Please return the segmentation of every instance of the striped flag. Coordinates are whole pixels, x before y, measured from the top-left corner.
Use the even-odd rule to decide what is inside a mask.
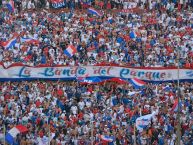
[[[1,42],[1,46],[2,46],[6,49],[8,49],[14,47],[17,42],[17,38],[15,37],[7,41],[3,42]]]
[[[73,45],[70,45],[67,47],[68,48],[64,50],[64,54],[68,56],[68,57],[72,57],[77,51],[77,50]]]
[[[13,0],[9,0],[9,1],[6,5],[8,9],[10,12],[14,12],[15,8],[14,10],[14,1]]]
[[[10,131],[6,134],[5,139],[7,142],[7,143],[12,144],[14,143],[14,139],[19,133],[23,133],[28,131],[28,129],[24,126],[22,125],[18,125],[14,127],[10,130],[8,130]]]
[[[178,99],[176,99],[172,107],[172,112],[177,112],[178,110]],[[180,105],[181,108],[181,102],[179,103]]]
[[[134,87],[134,88],[138,89],[145,86],[146,84],[147,83],[143,81],[136,78],[132,78],[134,79],[130,79],[129,81]]]
[[[102,12],[97,10],[93,8],[88,8],[88,13],[99,16],[101,16],[99,17],[103,16],[103,13]]]

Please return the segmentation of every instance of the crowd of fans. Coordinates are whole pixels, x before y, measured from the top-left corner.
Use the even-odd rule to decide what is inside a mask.
[[[0,36],[2,45],[7,41],[13,38],[17,37],[17,42],[13,48],[6,49],[1,45],[0,52],[0,61],[7,67],[14,63],[18,62],[32,66],[36,66],[41,64],[56,65],[93,65],[103,63],[109,64],[110,63],[135,67],[139,67],[143,66],[148,67],[164,67],[177,66],[178,51],[179,49],[180,67],[193,67],[193,37],[192,39],[193,17],[192,8],[188,5],[181,8],[176,7],[173,3],[168,1],[167,3],[152,3],[150,8],[146,9],[146,3],[136,6],[136,10],[133,14],[132,12],[126,13],[111,10],[100,10],[105,14],[101,17],[93,16],[82,10],[77,9],[67,12],[62,10],[58,12],[38,10],[36,11],[28,11],[24,10],[15,14],[9,12],[2,9],[0,13],[1,17],[0,22]],[[74,45],[78,52],[73,57],[69,57],[64,54],[64,51],[69,45]],[[36,40],[36,43],[23,42],[20,38],[32,38]]]
[[[84,144],[91,144],[92,136],[95,144],[107,144],[100,139],[100,135],[107,135],[115,138],[114,139],[113,143],[125,145],[134,144],[134,129],[136,132],[136,143],[142,145],[151,144],[168,145],[172,145],[176,144],[177,112],[171,109],[177,97],[177,88],[175,83],[157,84],[159,85],[149,84],[143,89],[134,89],[132,85],[129,84],[123,85],[112,83],[108,83],[101,85],[82,85],[77,82],[65,82],[61,81],[53,82],[37,81],[29,82],[24,81],[20,82],[5,82],[0,84],[1,88],[0,89],[0,125],[2,133],[4,124],[7,130],[11,129],[16,124],[22,124],[28,127],[29,130],[27,134],[17,136],[17,143],[26,142],[29,144],[37,143],[37,138],[48,140],[48,124],[50,127],[50,132],[56,135],[50,143],[54,145],[59,144],[65,145],[65,143]],[[180,84],[181,116],[181,128],[182,144],[187,145],[192,144],[192,128],[193,130],[192,114],[193,84],[185,82]],[[134,128],[134,124],[137,117],[151,113],[156,111],[156,115],[153,117],[150,125],[141,132]]]
[[[68,0],[65,9],[53,10],[49,1],[39,0],[15,0],[15,13],[8,12],[5,6],[6,2],[3,1],[0,11],[0,38],[1,42],[0,51],[0,61],[3,66],[8,67],[16,63],[20,63],[31,66],[47,65],[51,66],[62,65],[70,66],[81,65],[113,64],[136,67],[173,67],[178,65],[178,56],[180,67],[193,68],[193,14],[192,10],[193,0],[180,1],[178,4],[176,0],[154,0],[150,1],[140,0],[124,1],[120,0],[90,1],[92,6],[104,13],[102,17],[94,16],[87,13],[88,4],[75,0]],[[27,134],[19,134],[14,141],[18,144],[38,144],[39,139],[44,140],[45,142],[49,140],[48,136],[53,133],[55,134],[50,143],[54,145],[77,144],[99,144],[117,144],[125,145],[132,144],[147,145],[151,144],[168,145],[175,145],[177,136],[177,112],[172,108],[177,98],[177,85],[173,82],[169,83],[155,84],[148,83],[144,88],[138,89],[134,89],[132,85],[128,84],[124,85],[112,83],[106,83],[102,85],[82,85],[76,81],[72,82],[56,81],[38,81],[4,82],[0,82],[0,143],[3,143],[4,125],[7,131],[18,124],[22,124],[28,128]],[[192,134],[193,124],[192,119],[193,83],[187,82],[180,82],[181,145],[192,145]],[[142,131],[137,130],[134,126],[137,118],[153,112],[157,113],[152,120],[150,125]],[[72,57],[65,55],[64,51],[69,45],[73,45],[77,51]],[[3,45],[13,38],[17,38],[17,42],[14,47],[5,49]],[[109,143],[105,142],[101,139],[100,135],[105,135],[113,137],[113,142]],[[31,38],[35,41],[28,42],[22,41],[23,38]],[[133,9],[127,11],[128,8]]]

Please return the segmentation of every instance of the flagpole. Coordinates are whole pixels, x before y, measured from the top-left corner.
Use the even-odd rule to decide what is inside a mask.
[[[50,126],[48,122],[48,117],[47,119],[48,131],[48,145],[50,145]]]
[[[3,127],[4,140],[4,145],[6,144],[6,136],[5,138],[6,134],[6,130],[5,123]]]
[[[180,73],[180,63],[179,65],[180,62],[179,58],[180,60],[180,52],[179,51],[180,47],[178,47],[177,50],[178,56],[178,60],[177,58],[178,62],[177,77],[178,77],[177,84],[177,89],[178,87],[177,92],[178,105],[177,112],[177,120],[178,124],[177,125],[177,145],[180,145],[181,137],[180,129],[181,131],[180,127],[181,129],[180,120],[180,75],[179,77]]]
[[[134,145],[136,145],[136,127],[135,126],[136,124],[134,122]]]
[[[93,132],[93,121],[91,121],[91,145],[94,145]]]

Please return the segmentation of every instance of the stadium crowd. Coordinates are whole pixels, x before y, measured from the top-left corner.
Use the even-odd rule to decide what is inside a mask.
[[[48,140],[48,123],[50,126],[50,132],[56,135],[50,143],[54,145],[59,144],[65,145],[65,143],[84,144],[91,144],[92,136],[93,134],[94,144],[109,144],[100,140],[100,135],[107,135],[115,138],[111,144],[121,144],[123,145],[134,144],[134,129],[136,134],[136,143],[142,145],[150,144],[169,145],[174,145],[176,141],[177,113],[172,107],[177,97],[177,88],[175,83],[157,84],[159,85],[149,84],[144,88],[140,89],[134,89],[132,85],[128,84],[121,85],[114,83],[108,83],[101,85],[82,85],[76,82],[67,82],[59,81],[55,82],[51,81],[37,81],[29,82],[24,81],[20,82],[7,82],[1,83],[0,108],[0,125],[3,132],[3,126],[6,125],[7,130],[11,129],[15,124],[22,124],[28,127],[28,133],[23,135],[18,135],[16,141],[19,143],[25,142],[28,144],[38,143],[38,138],[44,140]],[[187,145],[192,144],[192,131],[193,127],[192,116],[193,84],[185,82],[180,84],[181,116],[181,126],[182,144]],[[148,127],[141,131],[134,128],[134,124],[137,117],[152,113],[152,111],[156,113]]]
[[[82,65],[113,64],[136,67],[173,67],[178,65],[178,54],[180,67],[193,68],[193,13],[192,11],[193,1],[189,0],[177,2],[176,0],[154,0],[150,1],[140,0],[135,0],[127,2],[114,0],[108,1],[94,1],[91,6],[98,8],[103,13],[102,17],[95,16],[88,14],[84,9],[89,6],[76,1],[67,0],[67,9],[55,10],[50,9],[50,3],[43,0],[16,0],[15,5],[16,9],[14,14],[5,9],[5,1],[0,10],[0,37],[1,41],[0,52],[0,61],[3,66],[8,67],[16,63],[20,63],[31,66],[45,65],[48,66],[65,65],[69,66]],[[105,83],[102,85],[82,85],[78,82],[50,81],[38,80],[34,81],[8,82],[0,82],[0,143],[3,143],[4,125],[7,131],[19,123],[29,128],[27,134],[19,134],[16,138],[14,143],[24,145],[38,144],[40,140],[47,143],[51,134],[55,134],[50,143],[54,145],[77,144],[90,145],[92,140],[97,144],[115,144],[128,145],[136,143],[140,145],[148,145],[152,144],[165,145],[176,145],[177,113],[173,107],[177,98],[177,86],[175,82],[156,84],[148,83],[144,88],[136,89],[130,84]],[[193,124],[192,119],[193,83],[187,82],[180,82],[181,145],[189,145],[193,144],[192,139]],[[134,127],[138,116],[155,113],[150,125],[142,130],[138,130]],[[71,57],[64,54],[64,50],[71,44],[76,48],[76,53]],[[14,38],[18,40],[12,48],[5,48],[6,43]],[[108,143],[101,139],[101,135],[111,136],[114,140]],[[24,38],[29,38],[33,41],[25,41]],[[127,8],[132,8],[132,10],[127,11]]]
[[[104,15],[101,17],[93,16],[82,10],[72,9],[68,12],[62,11],[56,12],[44,11],[40,10],[34,11],[26,11],[27,7],[23,8],[22,11],[15,14],[5,11],[1,8],[0,31],[1,44],[0,53],[0,61],[7,67],[14,63],[21,63],[32,66],[47,64],[52,66],[55,65],[93,65],[103,63],[110,63],[138,67],[142,66],[151,67],[164,67],[177,66],[178,50],[179,49],[180,67],[193,67],[193,37],[192,39],[193,18],[192,7],[186,5],[181,8],[175,7],[174,3],[168,1],[167,3],[152,3],[147,10],[145,3],[135,7],[143,10],[142,11],[136,10],[134,13],[114,12],[112,8],[108,11],[103,11]],[[69,57],[64,54],[64,50],[70,45],[73,45],[77,51],[73,57]],[[14,38],[17,38],[17,42],[12,48],[4,49],[6,42]],[[34,40],[29,42],[22,39],[23,38],[30,38]]]

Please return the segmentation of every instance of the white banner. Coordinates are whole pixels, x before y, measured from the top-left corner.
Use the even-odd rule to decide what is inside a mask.
[[[177,80],[178,78],[178,70],[176,69],[171,69],[155,68],[151,69],[141,68],[129,68],[125,67],[109,66],[83,66],[65,67],[67,66],[59,67],[34,67],[18,66],[14,66],[5,69],[3,66],[0,66],[0,78],[1,80],[6,79],[20,79],[25,78],[34,79],[38,78],[59,79],[72,79],[76,77],[96,77],[94,76],[103,77],[109,77],[130,78],[137,78],[142,80],[153,81],[168,81]],[[180,69],[180,79],[185,80],[192,80],[193,82],[193,69]]]

